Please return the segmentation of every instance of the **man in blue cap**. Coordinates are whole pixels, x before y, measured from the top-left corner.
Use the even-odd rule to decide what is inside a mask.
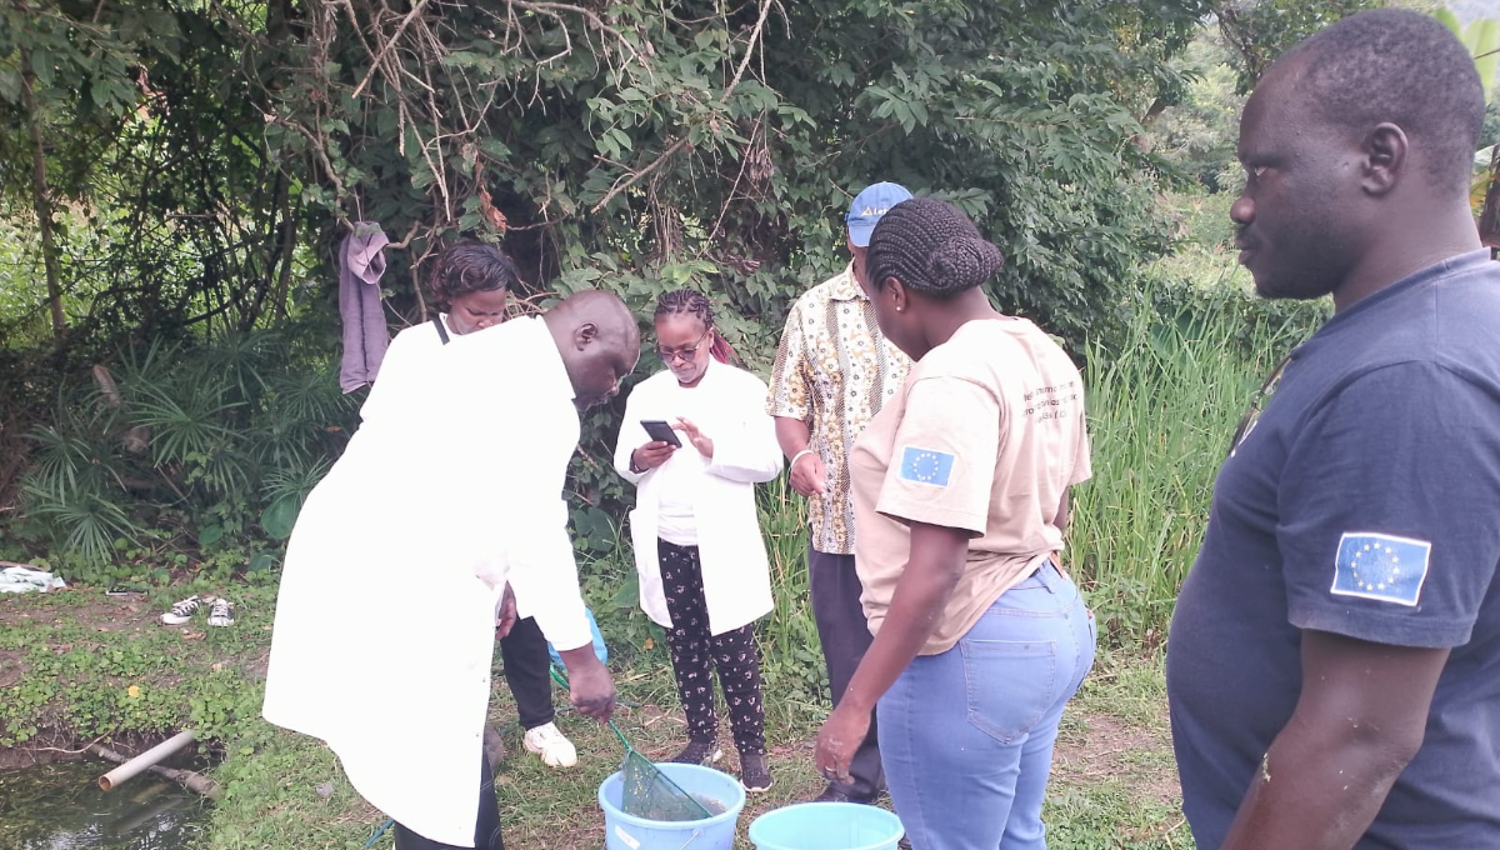
[[[887,400],[899,391],[910,365],[907,357],[882,337],[871,304],[856,279],[876,223],[891,207],[913,197],[905,187],[887,181],[864,188],[854,199],[846,218],[851,263],[839,274],[805,292],[793,306],[782,335],[769,390],[768,411],[775,419],[778,441],[790,463],[790,481],[795,491],[809,499],[811,536],[808,556],[813,610],[822,645],[834,704],[838,703],[872,639],[861,603],[861,588],[854,561],[855,530],[847,454],[859,434]],[[876,723],[872,719],[869,732],[849,767],[853,785],[831,783],[818,800],[870,803],[876,799],[882,782]]]

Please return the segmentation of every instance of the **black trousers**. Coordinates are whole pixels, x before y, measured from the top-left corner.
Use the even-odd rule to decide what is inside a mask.
[[[546,639],[533,618],[517,620],[510,632],[500,642],[505,678],[515,700],[522,728],[528,730],[553,722],[555,714],[549,668],[551,663]]]
[[[503,849],[499,814],[492,773],[486,755],[481,752],[480,783],[480,799],[475,830],[475,849]],[[467,849],[472,847],[444,844],[424,837],[396,822],[394,826],[395,848],[400,849]]]
[[[730,725],[739,754],[761,754],[765,752],[764,717],[758,648],[754,636],[753,624],[712,636],[706,605],[698,547],[686,547],[659,540],[659,557],[668,610],[673,626],[668,633],[668,645],[691,740],[712,740],[717,734],[717,717],[714,707],[713,672],[717,671],[729,711]]]
[[[873,641],[861,603],[862,586],[855,570],[855,559],[853,555],[823,553],[809,547],[808,558],[812,607],[821,642],[834,706],[839,703],[862,658]],[[857,801],[872,802],[883,785],[876,717],[872,711],[869,731],[851,761],[850,774],[854,780],[853,785],[834,784],[833,788]]]

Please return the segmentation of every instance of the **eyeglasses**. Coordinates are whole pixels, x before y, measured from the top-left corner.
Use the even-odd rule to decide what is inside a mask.
[[[658,348],[657,353],[663,363],[670,365],[674,358],[689,362],[694,360],[699,347],[713,330],[709,328],[692,346],[675,350]]]
[[[1274,393],[1288,366],[1295,355],[1295,351],[1286,356],[1270,373],[1258,391],[1249,409],[1244,413],[1231,442],[1228,455],[1233,456],[1236,449],[1255,427],[1267,401]]]

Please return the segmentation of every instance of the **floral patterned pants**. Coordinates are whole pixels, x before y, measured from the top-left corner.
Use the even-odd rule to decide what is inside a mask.
[[[755,640],[753,623],[718,635],[711,635],[698,548],[680,546],[659,540],[659,558],[668,611],[673,627],[667,631],[669,650],[688,726],[690,740],[711,740],[718,734],[712,674],[717,671],[728,708],[734,742],[740,754],[765,753],[764,720],[758,647]]]

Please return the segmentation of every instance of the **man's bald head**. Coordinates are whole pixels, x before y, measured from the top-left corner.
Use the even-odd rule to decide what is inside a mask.
[[[619,391],[619,382],[633,371],[640,354],[639,328],[632,314],[621,299],[607,292],[591,290],[569,296],[546,313],[544,320],[553,336],[575,391],[575,403],[580,410],[603,403]]]
[[[1406,9],[1389,8],[1363,11],[1334,23],[1291,48],[1277,61],[1276,66],[1301,65],[1294,96],[1303,100],[1316,118],[1360,140],[1382,122],[1395,123],[1408,137],[1431,186],[1442,196],[1467,198],[1486,107],[1482,82],[1468,50],[1446,27],[1430,16]]]

